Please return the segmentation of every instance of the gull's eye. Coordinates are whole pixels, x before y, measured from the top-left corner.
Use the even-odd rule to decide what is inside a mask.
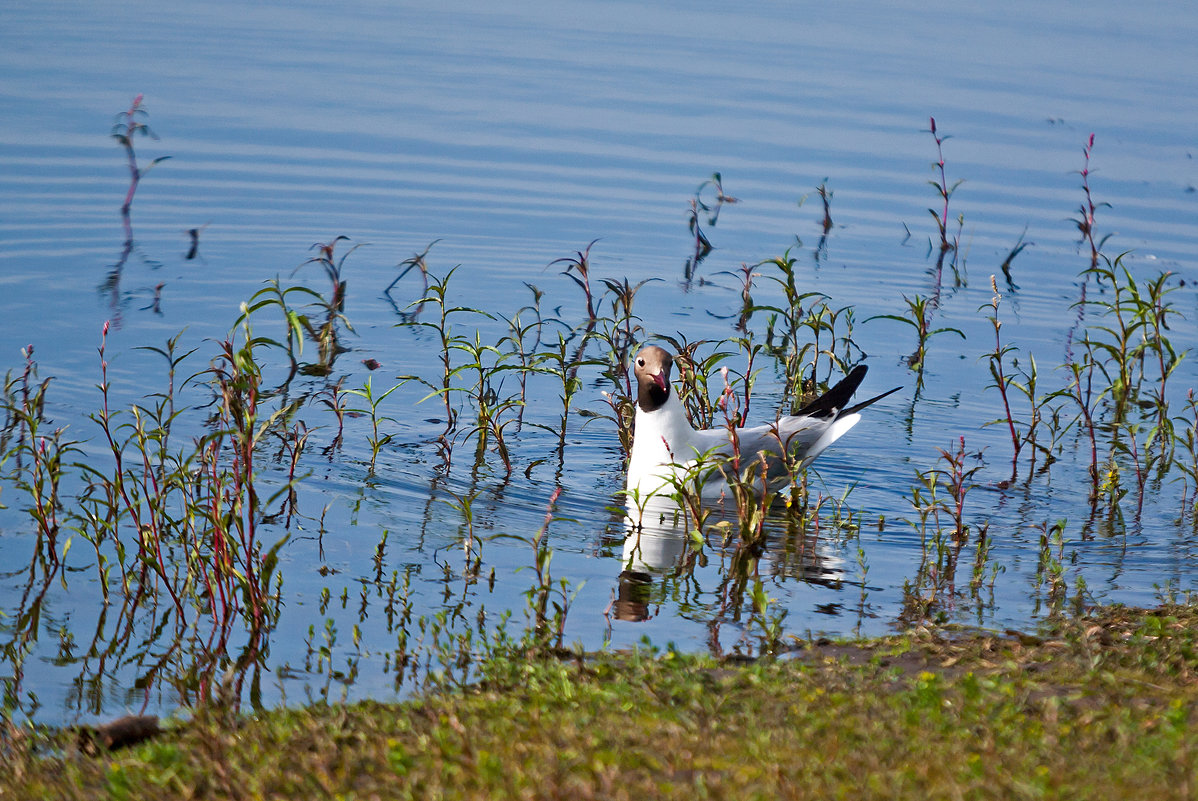
[[[643,367],[645,366],[645,362],[643,358],[638,358],[637,361],[638,366]]]

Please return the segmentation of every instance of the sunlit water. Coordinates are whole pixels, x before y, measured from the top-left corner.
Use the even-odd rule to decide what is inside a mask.
[[[843,497],[864,522],[859,539],[831,531],[796,553],[779,533],[759,569],[787,633],[881,634],[895,623],[921,554],[910,499],[917,477],[963,436],[977,472],[964,511],[974,529],[990,524],[994,588],[948,605],[951,619],[997,628],[1029,625],[1046,612],[1036,570],[1042,526],[1066,518],[1066,581],[1084,577],[1090,600],[1150,604],[1163,586],[1192,589],[1196,538],[1177,482],[1151,486],[1141,515],[1132,490],[1120,520],[1089,515],[1085,453],[1071,432],[1049,476],[1008,490],[1010,445],[989,376],[991,275],[1022,240],[1009,285],[999,273],[1004,340],[1036,358],[1045,390],[1059,387],[1086,257],[1076,242],[1084,144],[1095,133],[1092,175],[1099,232],[1140,278],[1175,271],[1171,341],[1188,348],[1195,339],[1196,95],[1198,13],[1186,6],[1152,13],[1111,2],[1058,11],[1033,2],[970,10],[957,4],[765,5],[735,11],[682,4],[438,4],[436,8],[359,4],[8,4],[0,31],[0,355],[18,373],[30,343],[42,377],[53,376],[47,413],[98,459],[99,341],[106,320],[112,392],[124,404],[165,386],[162,358],[142,350],[184,330],[193,372],[204,368],[248,297],[274,277],[324,288],[308,246],[346,235],[347,317],[354,328],[333,377],[360,388],[373,358],[376,391],[410,373],[435,378],[440,351],[428,330],[394,327],[421,287],[413,272],[384,297],[402,259],[427,248],[435,275],[461,264],[450,284],[451,302],[508,316],[533,300],[525,281],[545,290],[544,310],[576,324],[585,300],[553,261],[593,245],[593,278],[647,280],[634,308],[650,335],[730,338],[741,301],[735,270],[793,249],[803,290],[855,308],[854,342],[869,356],[865,394],[903,385],[819,461],[814,492]],[[495,581],[466,589],[468,617],[510,610],[522,626],[532,548],[494,534],[534,535],[556,487],[563,490],[550,531],[553,575],[576,590],[565,641],[619,650],[645,639],[690,650],[754,651],[759,629],[725,591],[728,560],[715,549],[685,578],[657,574],[649,584],[620,584],[625,554],[620,446],[611,423],[574,416],[561,454],[554,436],[527,426],[513,437],[510,479],[493,453],[475,467],[472,442],[459,447],[447,476],[433,446],[444,410],[409,383],[384,401],[390,442],[371,471],[364,420],[348,420],[343,450],[324,459],[333,421],[315,406],[298,518],[280,558],[286,596],[262,688],[267,703],[331,692],[387,697],[396,691],[385,657],[397,647],[380,607],[376,577],[411,573],[417,616],[460,601],[464,515],[448,503],[477,492],[472,521]],[[20,624],[33,545],[22,496],[6,485],[0,542],[0,624],[7,640],[33,635],[17,691],[24,709],[53,722],[177,704],[166,688],[133,688],[145,668],[134,660],[101,666],[60,655],[64,635],[86,645],[102,611],[88,549],[77,543],[36,624]],[[934,325],[962,330],[932,337],[921,390],[905,360],[916,345],[912,327],[870,316],[903,313],[906,298],[935,292],[933,115],[945,141],[952,230],[962,215],[958,282],[947,268]],[[170,155],[143,179],[132,210],[136,245],[115,286],[102,287],[125,242],[118,213],[129,173],[108,126],[141,92],[159,140],[137,139],[141,162]],[[692,245],[685,214],[696,187],[717,170],[736,203],[703,229],[715,247],[689,284],[681,279]],[[556,424],[559,387],[534,381],[527,421]],[[768,420],[779,386],[771,369],[761,375],[754,419]],[[1190,358],[1170,378],[1176,414],[1198,368]],[[576,408],[604,412],[597,375],[587,374]],[[645,539],[658,568],[683,551],[678,539]],[[819,252],[822,212],[815,188],[827,180],[834,226]],[[335,629],[330,663],[305,662],[310,625],[318,646]],[[502,337],[502,324],[466,315],[455,330]],[[753,298],[775,304],[781,295],[761,277]],[[201,228],[198,258],[186,259],[190,228]],[[293,393],[315,392],[324,382],[300,378]]]

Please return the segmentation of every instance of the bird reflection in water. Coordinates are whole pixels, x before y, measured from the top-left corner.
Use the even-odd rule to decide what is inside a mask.
[[[650,604],[652,584],[652,576],[648,573],[626,569],[619,574],[618,594],[613,606],[615,619],[633,622],[646,621],[650,615]]]
[[[768,575],[779,581],[787,578],[840,590],[845,582],[845,561],[837,555],[832,543],[810,531],[802,531],[780,511],[771,519],[769,542],[761,554],[754,556],[739,547],[733,535],[732,542],[724,542],[718,533],[721,529],[735,533],[735,515],[717,505],[713,509],[703,538],[697,537],[687,515],[674,499],[655,495],[640,506],[627,501],[621,567],[613,610],[616,619],[636,622],[652,618],[654,582],[678,579],[695,579],[695,567],[706,568],[708,553],[720,560],[717,594],[726,599],[740,597],[748,579]],[[722,614],[735,614],[725,603],[721,603]]]

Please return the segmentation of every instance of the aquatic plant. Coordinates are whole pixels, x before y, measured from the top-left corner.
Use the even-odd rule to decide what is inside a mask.
[[[1062,519],[1049,526],[1046,520],[1040,527],[1038,557],[1035,586],[1037,594],[1037,606],[1042,602],[1047,604],[1050,614],[1057,615],[1061,613],[1068,589],[1065,577],[1064,558],[1065,539],[1063,534],[1068,521]]]
[[[143,167],[138,164],[133,142],[136,136],[148,137],[157,140],[158,136],[153,132],[145,121],[148,117],[148,112],[142,102],[145,96],[139,93],[132,102],[129,109],[118,114],[113,126],[111,135],[125,151],[130,175],[130,184],[121,207],[121,212],[126,228],[128,238],[132,239],[130,216],[133,200],[140,182],[153,167],[171,157],[165,156],[155,158],[147,165]]]
[[[596,364],[608,389],[601,390],[600,395],[612,414],[603,414],[587,409],[578,410],[581,417],[592,419],[606,419],[614,424],[623,454],[627,456],[631,451],[633,422],[635,416],[630,365],[634,348],[646,334],[639,317],[634,312],[636,297],[645,285],[659,279],[651,278],[633,284],[626,278],[622,280],[604,279],[610,313],[602,316],[595,325],[584,329],[583,342],[576,351],[571,375],[577,375],[577,368],[584,364],[581,355],[586,343],[593,339],[604,348]]]
[[[717,224],[722,208],[739,202],[738,198],[728,195],[724,192],[721,173],[717,172],[700,184],[690,200],[687,215],[688,228],[693,242],[692,252],[685,261],[683,275],[684,282],[689,284],[694,278],[700,264],[712,251],[713,247],[702,227],[702,218],[706,217],[706,225],[713,227]],[[710,189],[715,195],[709,201],[705,196],[705,192]]]
[[[1099,208],[1109,207],[1109,203],[1095,203],[1089,180],[1091,172],[1090,166],[1095,137],[1092,132],[1083,150],[1084,163],[1079,173],[1084,197],[1079,210],[1079,216],[1073,220],[1081,236],[1078,245],[1087,247],[1089,259],[1088,267],[1081,272],[1082,280],[1079,291],[1079,299],[1075,305],[1077,316],[1066,337],[1066,362],[1072,361],[1072,346],[1075,335],[1084,323],[1087,304],[1089,282],[1094,270],[1098,269],[1103,247],[1112,234],[1108,233],[1096,239],[1095,229],[1096,213]]]
[[[176,372],[192,353],[179,351],[177,337],[152,350],[163,357],[168,366],[166,390],[124,411],[113,409],[106,351],[107,325],[100,343],[101,409],[92,416],[109,451],[110,465],[75,463],[82,486],[69,513],[71,529],[93,545],[106,605],[115,605],[117,620],[110,629],[102,618],[91,653],[117,659],[134,646],[155,654],[144,678],[147,693],[160,682],[173,687],[185,700],[206,701],[223,695],[222,685],[239,700],[244,678],[259,669],[280,605],[277,562],[286,534],[268,547],[262,543],[258,525],[268,515],[266,508],[281,497],[288,518],[296,512],[289,490],[300,477],[295,466],[305,435],[296,428],[281,435],[292,443],[293,459],[287,484],[267,497],[258,483],[257,457],[267,437],[275,435],[292,406],[286,404],[268,413],[260,409],[262,376],[248,319],[239,331],[220,344],[210,367],[189,381],[206,380],[214,397],[213,432],[176,451],[171,434],[184,410],[176,408]],[[145,644],[132,641],[143,605],[161,617],[155,636]],[[256,704],[260,689],[255,677],[250,695]],[[113,584],[121,590],[114,600],[106,591]]]
[[[527,401],[527,386],[530,376],[535,373],[539,359],[546,321],[541,310],[541,303],[544,293],[533,284],[525,282],[525,286],[530,290],[533,296],[533,302],[520,308],[512,316],[500,315],[507,325],[508,333],[496,343],[499,348],[506,350],[510,347],[516,365],[515,374],[519,387],[518,427],[522,422]],[[524,317],[526,312],[532,319],[525,323]],[[565,426],[563,417],[563,437]]]
[[[398,325],[428,329],[434,333],[438,342],[438,351],[441,355],[441,373],[439,381],[435,383],[415,375],[399,376],[403,379],[420,383],[431,391],[424,399],[440,396],[445,408],[445,435],[451,432],[456,428],[457,414],[451,403],[452,380],[457,371],[452,363],[453,346],[458,340],[451,327],[456,318],[476,311],[469,308],[449,305],[448,290],[450,280],[458,268],[454,266],[442,277],[433,277],[427,282],[428,290],[425,296],[410,304],[409,308],[420,309],[431,302],[436,307],[436,317],[432,320],[421,320],[414,316],[404,318]]]
[[[305,314],[296,315],[295,320],[301,325],[318,347],[318,360],[316,364],[307,366],[302,370],[312,375],[327,375],[332,371],[335,358],[347,349],[340,343],[338,331],[341,326],[353,332],[345,313],[347,282],[342,276],[346,259],[363,245],[355,244],[337,258],[335,251],[340,242],[349,240],[348,236],[340,235],[329,242],[313,244],[312,249],[318,250],[318,255],[305,261],[297,270],[308,264],[315,264],[321,268],[330,282],[330,292],[328,296],[308,290],[319,313],[316,320]]]
[[[1098,453],[1095,421],[1098,401],[1094,389],[1094,378],[1097,365],[1094,359],[1090,344],[1085,342],[1086,349],[1083,358],[1079,361],[1071,361],[1065,366],[1069,373],[1069,382],[1066,387],[1056,391],[1055,395],[1066,397],[1077,409],[1077,415],[1069,425],[1080,423],[1088,439],[1089,445],[1089,462],[1090,498],[1092,509],[1097,500],[1099,479],[1098,466]]]
[[[58,542],[62,527],[60,512],[65,508],[60,488],[68,458],[80,452],[77,443],[65,437],[65,429],[60,427],[47,431],[50,422],[45,418],[45,403],[51,379],[38,381],[33,345],[22,348],[25,365],[21,375],[14,380],[10,374],[6,376],[4,388],[6,420],[0,442],[4,447],[0,457],[0,468],[11,459],[15,464],[10,474],[15,488],[29,500],[26,510],[36,528],[35,559],[46,559],[56,568],[70,546],[69,540],[61,547]],[[9,447],[15,433],[15,442]]]
[[[955,602],[957,566],[962,549],[968,543],[971,528],[965,518],[965,503],[967,495],[975,486],[974,477],[982,467],[979,463],[968,467],[966,463],[965,438],[960,435],[953,449],[939,449],[939,465],[925,471],[917,471],[919,485],[912,487],[909,500],[918,519],[906,521],[919,533],[921,550],[920,561],[914,577],[903,582],[904,619],[921,620],[943,611]],[[977,544],[980,552],[974,566],[972,587],[985,563],[988,547],[983,541]]]
[[[932,337],[944,333],[956,333],[962,340],[966,339],[964,332],[957,328],[947,326],[932,328],[931,323],[935,307],[931,301],[919,295],[909,298],[903,295],[903,299],[907,306],[906,314],[900,315],[886,314],[870,316],[865,322],[877,319],[891,320],[911,326],[915,331],[917,338],[916,348],[905,360],[908,367],[916,371],[921,383],[928,349],[928,344]]]
[[[382,291],[389,297],[391,291],[399,281],[403,279],[411,270],[416,269],[422,280],[421,298],[427,295],[429,290],[428,269],[427,258],[431,248],[441,240],[437,239],[429,243],[424,250],[400,262],[397,267],[402,269],[399,275]],[[415,315],[419,313],[422,306],[418,304],[411,314]]]
[[[133,201],[141,180],[156,165],[171,158],[167,156],[158,157],[143,166],[139,163],[134,146],[136,136],[149,137],[157,141],[158,137],[147,124],[148,112],[143,104],[144,95],[138,93],[128,109],[117,115],[112,127],[111,136],[124,149],[130,181],[120,209],[124,235],[124,243],[116,262],[109,267],[109,272],[100,286],[100,290],[110,292],[112,309],[119,310],[119,286],[123,269],[135,249],[131,213]],[[155,289],[156,295],[152,307],[157,308],[161,284]],[[192,236],[198,241],[198,229]]]
[[[723,186],[721,173],[715,171],[710,178],[701,183],[695,191],[694,198],[697,209],[703,212],[707,217],[707,224],[713,227],[717,224],[721,210],[726,205],[733,205],[739,202],[739,199],[725,193]],[[714,198],[710,201],[705,199],[704,194],[709,188],[714,194]]]
[[[562,264],[566,265],[561,274],[568,277],[583,291],[586,303],[586,314],[585,321],[589,323],[596,319],[595,304],[595,299],[590,280],[590,251],[598,240],[592,240],[584,250],[579,251],[572,257],[565,257],[552,261],[549,265]]]
[[[1188,515],[1197,520],[1198,504],[1198,400],[1193,389],[1188,389],[1186,397],[1185,414],[1173,418],[1175,446],[1180,446],[1184,453],[1175,457],[1174,463],[1181,475],[1172,479],[1182,485],[1181,498],[1181,511],[1183,519]]]
[[[830,210],[833,193],[827,186],[827,178],[815,189],[822,203],[823,217],[821,222],[822,230],[825,235],[830,232],[833,227],[833,223]],[[817,248],[818,253],[823,248]]]
[[[1012,459],[1012,482],[1016,476],[1019,455],[1025,440],[1017,431],[1008,395],[1009,390],[1014,382],[1014,377],[1005,374],[1004,360],[1015,348],[1010,344],[1003,346],[1001,332],[1002,323],[999,318],[999,310],[1001,299],[994,276],[991,276],[992,299],[990,303],[983,307],[991,310],[990,318],[994,331],[995,348],[987,357],[993,382],[991,386],[997,389],[1002,400],[1005,419],[1011,439],[1013,452]],[[1033,360],[1032,367],[1034,372],[1035,366]]]
[[[379,414],[379,408],[385,399],[392,393],[401,387],[400,383],[395,385],[376,396],[373,389],[372,380],[368,375],[361,389],[350,389],[344,391],[344,395],[360,398],[365,404],[360,408],[345,408],[339,417],[346,413],[366,415],[370,421],[371,427],[371,433],[367,439],[370,449],[370,469],[374,470],[380,450],[393,439],[393,434],[380,434],[380,423],[388,422],[395,423],[394,418]]]
[[[957,250],[960,237],[956,237],[950,242],[948,236],[948,219],[950,198],[957,188],[963,183],[963,179],[959,179],[949,186],[946,177],[943,144],[951,135],[939,135],[934,117],[929,117],[929,130],[935,142],[937,151],[937,160],[933,165],[938,171],[938,179],[929,181],[930,185],[934,187],[943,202],[941,209],[928,208],[928,211],[936,222],[940,240],[939,248],[942,253],[951,250]]]
[[[711,244],[700,225],[699,201],[692,198],[687,217],[689,230],[693,238],[693,253],[687,259],[684,265],[684,280],[690,282],[694,277],[699,265],[713,249]]]
[[[1095,237],[1095,220],[1097,209],[1111,206],[1105,202],[1095,203],[1089,180],[1091,172],[1090,165],[1096,136],[1091,132],[1083,150],[1084,165],[1078,172],[1082,180],[1084,199],[1079,209],[1079,215],[1074,222],[1081,236],[1080,244],[1085,245],[1089,252],[1089,270],[1098,269],[1103,247],[1112,234],[1108,233],[1097,239]]]
[[[772,265],[777,271],[764,273],[783,293],[782,301],[777,304],[755,304],[752,312],[770,312],[765,337],[765,350],[782,365],[786,397],[792,409],[802,406],[804,398],[817,390],[817,374],[821,355],[829,355],[830,364],[835,361],[834,315],[830,324],[823,312],[827,310],[825,295],[816,291],[800,292],[798,288],[797,260],[788,249],[782,256],[760,262],[754,269]],[[830,348],[821,349],[804,336],[804,328],[814,332],[830,330],[833,335],[833,342]]]
[[[769,596],[764,583],[760,578],[754,578],[750,592],[752,615],[750,619],[750,625],[759,629],[762,634],[758,652],[763,655],[776,655],[781,650],[782,638],[784,631],[784,622],[789,610],[777,608],[776,600]]]

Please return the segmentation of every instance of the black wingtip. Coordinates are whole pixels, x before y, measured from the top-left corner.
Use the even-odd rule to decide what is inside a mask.
[[[903,388],[897,387],[850,407],[846,406],[863,380],[867,372],[867,366],[863,364],[853,368],[846,377],[820,397],[796,412],[796,416],[808,416],[820,418],[845,415],[859,411]]]
[[[847,376],[821,396],[796,412],[796,416],[808,416],[820,418],[834,416],[843,413],[844,408],[862,382],[867,372],[867,366],[862,364],[852,369]]]

